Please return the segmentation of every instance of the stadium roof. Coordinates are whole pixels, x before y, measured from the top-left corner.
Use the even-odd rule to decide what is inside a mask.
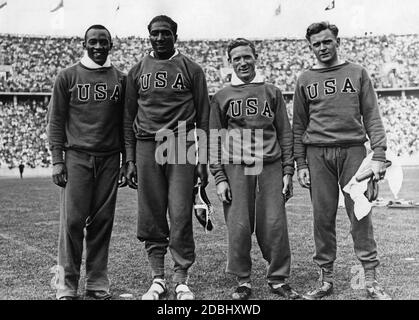
[[[208,39],[231,38],[242,36],[250,38],[279,38],[288,37],[303,38],[307,25],[315,21],[327,20],[338,25],[342,36],[349,36],[369,34],[408,34],[419,33],[419,1],[415,0],[334,0],[334,8],[331,0],[173,0],[31,0],[0,0],[0,33],[72,36],[81,36],[87,27],[95,23],[101,23],[108,27],[113,34],[120,36],[133,36],[148,37],[147,24],[154,15],[167,14],[179,23],[178,32],[180,39]],[[325,10],[328,6],[332,10]]]

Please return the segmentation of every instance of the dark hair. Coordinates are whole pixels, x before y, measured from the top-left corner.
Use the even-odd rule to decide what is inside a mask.
[[[310,37],[313,35],[325,30],[329,29],[336,38],[338,37],[338,33],[339,31],[336,25],[330,23],[326,21],[321,21],[323,22],[313,23],[308,27],[306,32],[306,36],[305,36],[308,41],[310,41]]]
[[[229,42],[227,49],[228,59],[232,59],[231,58],[230,54],[233,49],[240,46],[249,46],[252,50],[253,53],[256,59],[257,56],[256,51],[254,44],[250,41],[244,38],[236,38],[236,39]]]
[[[151,27],[154,22],[156,22],[161,21],[166,22],[169,24],[172,31],[175,36],[177,33],[177,23],[174,21],[169,17],[165,15],[158,15],[153,18],[148,25],[148,27],[147,27],[149,32],[151,31]]]
[[[111,34],[110,33],[108,29],[102,25],[98,24],[94,24],[96,25],[93,25],[88,28],[85,33],[84,39],[86,42],[87,36],[87,34],[89,30],[93,29],[106,30],[109,36],[109,39],[112,40]]]

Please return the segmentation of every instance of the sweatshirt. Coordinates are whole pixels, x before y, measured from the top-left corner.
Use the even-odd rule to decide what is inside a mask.
[[[284,100],[280,89],[270,84],[265,83],[258,74],[251,83],[246,84],[233,76],[232,83],[215,94],[211,100],[210,129],[212,135],[214,129],[227,129],[231,138],[223,142],[229,144],[223,148],[228,150],[228,159],[230,163],[234,163],[234,156],[242,156],[241,164],[250,164],[252,158],[267,164],[281,158],[284,174],[294,174],[293,144],[293,138]],[[211,136],[210,153],[211,157],[210,170],[217,184],[227,180],[223,166],[221,151],[221,139],[214,140]],[[243,129],[250,129],[251,139],[247,139]],[[255,154],[256,147],[262,149],[262,154]],[[258,136],[256,129],[263,130],[262,134]],[[235,131],[241,134],[231,134]]]
[[[306,145],[321,146],[339,146],[344,147],[364,144],[367,140],[367,134],[370,140],[371,147],[374,152],[373,160],[385,161],[385,151],[387,147],[386,136],[377,101],[377,97],[368,73],[364,67],[350,62],[345,62],[336,66],[318,69],[310,69],[302,73],[298,78],[294,96],[293,115],[294,155],[298,169],[307,168],[306,157]]]
[[[143,140],[154,139],[156,134],[160,130],[171,130],[176,134],[178,130],[179,122],[185,122],[187,130],[193,129],[195,125],[208,135],[209,107],[209,99],[205,75],[201,67],[190,59],[177,51],[170,59],[160,60],[149,54],[136,64],[128,73],[124,117],[124,136],[127,155],[126,161],[135,161],[135,148],[137,139]]]
[[[63,163],[63,151],[71,149],[80,151],[97,156],[104,156],[123,151],[122,120],[125,83],[125,75],[108,62],[103,66],[99,66],[85,55],[82,61],[60,71],[55,82],[48,112],[48,124],[47,131],[52,157],[53,164]]]

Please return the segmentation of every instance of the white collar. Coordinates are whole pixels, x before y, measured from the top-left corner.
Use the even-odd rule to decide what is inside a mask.
[[[234,71],[233,70],[231,81],[231,85],[236,86],[246,84],[241,80],[239,79]],[[256,74],[254,78],[250,83],[262,83],[264,82],[264,78],[262,74],[257,70],[256,69]]]
[[[174,54],[167,60],[170,60],[175,57],[175,56],[179,54],[178,48],[177,50],[176,48]],[[150,54],[154,59],[155,57],[155,55],[154,51],[151,51]]]
[[[111,65],[110,57],[108,56],[106,61],[103,66],[96,63],[88,56],[87,51],[84,51],[84,55],[81,60],[80,62],[86,67],[90,69],[97,69],[106,67],[110,67]]]

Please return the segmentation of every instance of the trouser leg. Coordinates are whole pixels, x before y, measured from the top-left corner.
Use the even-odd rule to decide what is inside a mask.
[[[77,295],[78,284],[80,275],[80,269],[82,258],[83,245],[85,221],[89,213],[92,195],[92,184],[93,178],[92,164],[90,160],[90,155],[70,150],[66,152],[65,161],[68,179],[65,187],[60,190],[60,224],[58,254],[58,278],[59,278],[56,296],[59,298],[65,296],[73,296]]]
[[[159,277],[164,278],[164,259],[169,243],[169,226],[167,220],[168,190],[168,184],[163,167],[155,161],[155,157],[156,141],[138,140],[136,148],[136,158],[138,185],[138,213],[137,236],[140,241],[144,241],[153,277]]]
[[[283,174],[281,161],[277,161],[273,163],[264,164],[262,173],[257,177],[256,198],[256,215],[255,231],[258,242],[264,258],[268,263],[267,277],[269,283],[276,283],[283,282],[290,274],[291,257],[289,241],[284,197],[282,193],[283,185]]]
[[[354,243],[354,248],[356,256],[366,270],[374,269],[379,265],[379,261],[377,257],[377,248],[373,233],[372,212],[371,212],[361,220],[357,220],[354,213],[354,203],[349,194],[344,193],[346,211],[351,223],[351,233]],[[366,155],[366,151],[364,146],[354,146],[346,149],[342,149],[342,167],[341,174],[339,178],[340,184],[343,188],[351,179],[359,168]]]
[[[336,239],[336,217],[339,193],[338,188],[338,173],[336,163],[335,148],[317,147],[309,146],[307,149],[307,157],[310,174],[311,187],[310,191],[313,208],[313,221],[314,231],[315,253],[313,257],[314,262],[322,269],[322,275],[323,281],[333,282],[333,264],[336,258],[336,252],[337,248]]]
[[[168,208],[170,223],[169,247],[174,263],[174,274],[173,279],[174,283],[185,283],[187,279],[188,270],[195,261],[195,246],[193,234],[193,230],[192,217],[194,177],[195,165],[189,164],[169,164],[165,167],[168,184]]]
[[[242,282],[250,281],[252,263],[250,254],[251,248],[251,236],[254,230],[255,193],[256,181],[256,177],[251,175],[244,175],[244,166],[231,164],[225,166],[226,173],[230,185],[232,196],[232,202],[229,204],[224,204],[224,211],[225,219],[228,231],[228,252],[226,272],[235,275],[240,278]]]
[[[109,291],[108,268],[107,270],[108,260],[109,248],[114,218],[117,193],[117,185],[119,169],[119,153],[106,157],[94,157],[95,164],[94,187],[93,196],[90,213],[86,225],[86,290],[100,290]]]

